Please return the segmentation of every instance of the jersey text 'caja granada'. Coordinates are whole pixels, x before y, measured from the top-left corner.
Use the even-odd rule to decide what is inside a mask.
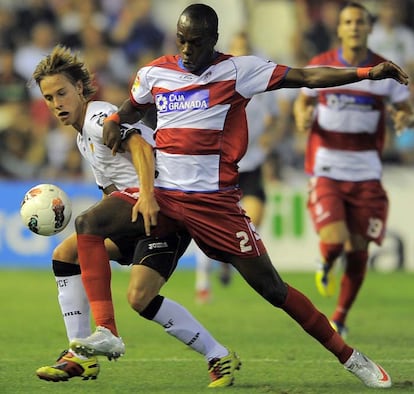
[[[211,192],[235,187],[237,183],[237,164],[246,152],[248,140],[246,116],[240,116],[240,107],[244,108],[253,95],[269,90],[277,89],[289,68],[252,56],[234,57],[218,53],[214,63],[198,74],[189,73],[182,65],[179,56],[163,56],[139,70],[130,94],[131,102],[142,108],[155,103],[158,117],[156,136],[156,163],[158,174],[155,186],[166,189],[193,192]]]

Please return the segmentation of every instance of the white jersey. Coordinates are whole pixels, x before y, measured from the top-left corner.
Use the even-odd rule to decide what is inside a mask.
[[[117,111],[117,107],[107,102],[99,101],[93,101],[88,104],[83,127],[82,132],[77,134],[77,144],[80,152],[90,165],[98,186],[103,189],[113,184],[119,190],[131,187],[139,187],[139,180],[129,152],[119,153],[113,156],[111,150],[107,146],[103,144],[103,121],[109,115]],[[153,130],[140,122],[131,126],[140,130],[144,139],[153,144]]]
[[[157,59],[139,70],[130,94],[131,102],[138,108],[147,109],[149,104],[155,104],[157,108],[156,164],[159,175],[156,179],[156,186],[165,189],[192,192],[211,192],[235,188],[238,182],[238,163],[245,153],[248,145],[248,137],[245,107],[255,94],[277,89],[289,68],[254,56],[235,57],[218,53],[215,61],[198,75],[188,71],[183,67],[180,56],[165,56]]]

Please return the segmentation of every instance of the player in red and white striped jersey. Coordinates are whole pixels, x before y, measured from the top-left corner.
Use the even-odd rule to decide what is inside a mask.
[[[316,274],[316,284],[321,295],[332,296],[335,292],[335,279],[332,268],[338,257],[344,252],[345,258],[345,268],[341,282],[341,287],[336,308],[331,317],[332,325],[344,336],[346,331],[345,321],[362,285],[367,267],[369,243],[373,241],[380,245],[385,233],[388,205],[388,198],[381,184],[382,168],[381,158],[385,136],[386,109],[389,104],[394,107],[395,129],[400,131],[412,122],[413,111],[409,101],[409,88],[392,79],[377,81],[365,80],[341,86],[311,90],[304,88],[295,103],[295,113],[299,131],[310,131],[305,160],[306,171],[311,175],[308,207],[316,230],[319,236],[322,263]],[[338,34],[342,46],[314,57],[310,62],[310,67],[323,65],[342,68],[352,66],[374,66],[386,60],[367,47],[368,36],[372,27],[370,14],[362,5],[351,3],[342,9],[339,16]]]
[[[155,191],[161,211],[187,229],[200,248],[211,258],[232,264],[255,290],[271,304],[284,310],[305,330],[338,358],[341,363],[370,387],[390,387],[391,379],[383,369],[346,344],[322,313],[317,310],[307,297],[283,281],[274,267],[257,232],[239,204],[241,195],[238,185],[238,162],[246,152],[248,137],[245,109],[248,102],[255,94],[280,88],[323,87],[352,83],[364,79],[378,79],[393,78],[406,85],[409,77],[397,66],[388,61],[371,68],[357,68],[339,69],[328,67],[306,68],[291,68],[252,56],[233,57],[214,50],[218,39],[218,19],[214,10],[205,4],[192,4],[183,11],[178,20],[176,42],[180,54],[160,57],[139,70],[129,98],[120,108],[117,114],[108,118],[104,126],[104,141],[115,152],[120,148],[119,123],[136,121],[142,117],[148,109],[156,107],[158,123],[156,133],[156,163],[158,175],[155,181]],[[86,276],[85,287],[90,285]]]

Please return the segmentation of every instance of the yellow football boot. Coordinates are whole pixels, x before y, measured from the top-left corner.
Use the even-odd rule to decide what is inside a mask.
[[[235,370],[239,370],[241,367],[241,362],[236,353],[230,350],[227,356],[221,358],[217,358],[210,360],[208,368],[208,372],[210,376],[211,382],[208,386],[209,388],[224,387],[231,386],[234,381],[234,374]]]
[[[45,366],[37,369],[36,374],[40,379],[56,382],[61,381],[66,381],[71,378],[76,377],[80,377],[84,380],[97,379],[100,370],[100,366],[96,357],[80,358],[70,351],[64,350],[57,360],[55,365],[51,366]]]
[[[336,291],[336,279],[332,267],[329,267],[326,263],[322,263],[318,269],[315,274],[315,282],[317,289],[322,296],[326,297],[330,297],[334,295]]]

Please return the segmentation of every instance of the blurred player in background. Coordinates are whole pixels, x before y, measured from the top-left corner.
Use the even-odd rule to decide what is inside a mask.
[[[185,232],[161,238],[148,237],[138,240],[138,236],[149,232],[150,225],[157,223],[161,228],[164,224],[162,216],[156,217],[159,207],[153,196],[154,161],[153,156],[153,130],[141,122],[123,127],[123,148],[125,152],[114,156],[102,141],[102,128],[104,119],[116,111],[116,107],[110,103],[92,100],[95,90],[92,84],[92,77],[82,62],[66,48],[57,45],[52,53],[41,61],[34,72],[33,77],[40,89],[49,109],[63,124],[72,126],[78,132],[77,141],[79,149],[92,168],[97,185],[103,192],[103,199],[77,218],[77,227],[79,220],[97,234],[97,226],[106,236],[88,235],[77,238],[76,233],[63,240],[53,252],[53,269],[58,287],[58,298],[70,342],[91,335],[89,305],[81,279],[81,270],[77,260],[82,260],[87,253],[82,249],[91,244],[91,252],[95,252],[94,243],[102,244],[103,251],[94,257],[106,262],[109,285],[106,295],[110,297],[110,272],[109,259],[116,260],[122,264],[132,264],[128,296],[134,310],[145,318],[153,321],[164,327],[165,331],[205,356],[208,361],[212,387],[232,384],[232,375],[220,368],[221,363],[227,363],[236,356],[215,340],[205,328],[181,305],[159,295],[160,289],[174,271],[179,257],[184,251],[190,240]],[[108,328],[99,326],[94,339],[101,347],[99,352],[83,355],[73,350],[64,351],[54,365],[39,368],[36,372],[39,378],[52,381],[64,381],[76,376],[95,379],[99,372],[99,364],[96,355],[102,354],[115,358],[123,354],[126,349],[120,337],[109,344],[106,340]],[[107,317],[107,321],[116,331],[112,303],[101,310]],[[145,231],[142,217],[137,217],[138,207],[145,217]],[[135,203],[133,216],[131,221],[132,207]]]
[[[262,168],[269,151],[275,144],[280,135],[277,121],[278,115],[278,98],[275,92],[267,92],[253,97],[246,108],[246,114],[249,133],[247,150],[245,155],[238,164],[239,168],[239,187],[243,193],[242,204],[255,227],[259,229],[263,218],[266,198],[263,181]],[[214,261],[203,253],[200,248],[196,248],[196,280],[195,284],[196,294],[196,301],[201,304],[208,303],[211,299],[211,274]],[[253,54],[253,50],[246,32],[240,32],[232,38],[228,52],[235,56],[243,56]],[[220,263],[219,279],[223,285],[229,285],[232,273],[231,265],[226,263]]]
[[[391,79],[378,81],[366,80],[334,88],[314,89],[303,89],[295,103],[295,113],[298,131],[310,131],[305,162],[306,172],[312,175],[309,186],[308,208],[319,238],[319,245],[322,261],[320,268],[316,273],[316,286],[323,296],[335,295],[335,278],[333,268],[335,261],[344,253],[345,267],[341,281],[341,286],[336,308],[331,317],[331,324],[343,336],[346,332],[346,319],[365,278],[368,258],[368,248],[370,241],[380,244],[384,237],[388,210],[388,199],[381,183],[382,170],[381,157],[385,135],[385,110],[387,102],[391,103],[395,110],[393,114],[395,130],[401,130],[412,122],[412,109],[408,100],[410,93],[407,87]],[[342,45],[338,48],[323,53],[310,60],[310,67],[322,66],[349,67],[372,67],[384,61],[382,57],[372,52],[367,46],[367,40],[372,27],[371,15],[360,3],[350,2],[340,12],[337,33]]]
[[[327,319],[310,301],[305,295],[283,281],[273,264],[258,233],[240,205],[241,194],[238,185],[238,162],[246,152],[248,141],[245,107],[254,95],[281,88],[297,88],[305,86],[312,88],[341,85],[365,79],[379,79],[392,78],[404,84],[408,83],[408,75],[389,61],[371,68],[355,68],[339,69],[331,67],[305,68],[292,68],[253,56],[234,57],[215,51],[218,38],[218,16],[212,8],[203,4],[191,4],[181,14],[177,22],[176,43],[180,54],[164,56],[139,69],[129,97],[115,114],[107,119],[104,125],[104,141],[116,154],[121,143],[120,124],[140,120],[149,109],[157,108],[156,157],[157,174],[155,192],[161,211],[187,229],[200,248],[210,257],[233,265],[252,288],[270,304],[283,310],[308,333],[336,357],[345,368],[356,376],[367,386],[383,388],[391,387],[391,378],[382,368],[348,345],[332,327]],[[101,281],[105,282],[105,268],[90,260],[86,273],[83,266],[84,284],[89,297],[96,282],[90,280],[88,276],[99,277],[97,271],[103,271]],[[103,291],[93,299],[106,304],[105,295]],[[93,337],[88,345],[94,349]],[[234,370],[234,363],[229,363],[228,368]]]

